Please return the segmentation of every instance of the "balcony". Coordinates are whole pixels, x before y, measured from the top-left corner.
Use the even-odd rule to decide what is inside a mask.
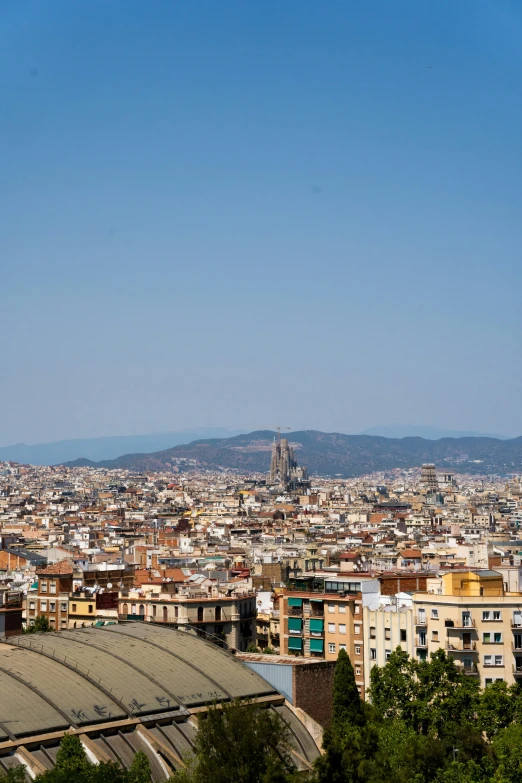
[[[513,672],[514,676],[518,677],[522,677],[522,664],[518,665],[514,664],[513,667]]]
[[[522,638],[520,638],[512,642],[511,646],[513,651],[515,651],[522,652]]]
[[[446,641],[445,647],[446,651],[451,652],[476,652],[477,648],[477,643],[473,641],[474,642],[465,643],[457,641]]]
[[[302,617],[303,615],[303,609],[301,605],[301,607],[295,606],[289,606],[288,609],[288,616]]]
[[[14,591],[2,591],[0,594],[0,610],[18,609],[22,608],[23,598],[23,593]]]
[[[417,637],[416,640],[416,647],[419,648],[427,648],[428,646],[428,642],[427,637]]]
[[[463,674],[471,676],[475,675],[475,676],[479,674],[477,664],[466,665],[460,664],[462,665],[456,664],[458,671]]]
[[[425,615],[417,615],[415,619],[415,624],[418,626],[427,626],[427,619]]]
[[[445,618],[444,624],[446,628],[452,628],[456,630],[471,630],[476,628],[476,624],[475,620],[471,618],[464,620],[461,618],[460,620],[456,620],[449,618]]]

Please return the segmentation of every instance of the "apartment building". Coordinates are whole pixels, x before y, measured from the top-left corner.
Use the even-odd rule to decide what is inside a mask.
[[[37,587],[36,596],[32,590],[27,596],[26,621],[28,626],[33,625],[36,617],[41,616],[46,617],[51,627],[57,630],[68,628],[68,610],[69,598],[73,585],[73,567],[69,561],[61,561],[36,570],[37,580]]]
[[[471,676],[479,677],[482,687],[496,680],[502,680],[510,684],[522,681],[522,594],[506,592],[501,573],[489,570],[448,572],[430,585],[433,592],[418,592],[413,595],[413,606],[415,629],[415,652],[418,658],[425,659],[430,653],[442,648],[453,658],[460,669]]]
[[[285,588],[279,600],[280,612],[280,655],[293,655],[335,661],[341,649],[346,650],[354,667],[355,677],[360,693],[364,696],[364,671],[362,595],[360,591],[351,594],[343,592],[307,591]]]
[[[0,640],[22,633],[22,620],[23,596],[21,592],[11,589],[6,585],[0,585]]]
[[[370,674],[372,666],[377,665],[381,667],[385,665],[391,654],[399,646],[411,657],[417,656],[417,650],[415,644],[415,626],[411,595],[399,595],[389,603],[372,611],[368,606],[363,606],[363,625],[365,634],[364,653],[365,689],[367,693],[370,686]]]
[[[214,586],[209,589],[181,586],[166,582],[158,585],[142,585],[139,590],[131,590],[125,595],[119,598],[119,619],[169,624],[175,627],[191,627],[203,635],[221,639],[228,648],[245,651],[249,644],[255,641],[256,593],[249,590],[229,589],[224,592]]]

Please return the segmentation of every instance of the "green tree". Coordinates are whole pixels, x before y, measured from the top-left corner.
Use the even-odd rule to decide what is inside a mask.
[[[30,634],[34,633],[51,632],[55,630],[51,626],[47,617],[43,615],[39,615],[41,616],[36,617],[34,624],[27,627],[25,632]]]
[[[246,649],[247,654],[248,653],[260,653],[261,651],[257,646],[255,643],[251,642],[252,643],[249,643]]]
[[[423,661],[417,666],[419,715],[421,731],[442,736],[456,726],[472,727],[475,723],[475,716],[479,701],[479,684],[477,680],[458,671],[453,659],[447,656],[443,649],[430,654],[430,661]]]
[[[143,751],[139,751],[135,755],[128,773],[128,783],[150,783],[151,779],[151,772],[149,759]]]
[[[77,735],[67,734],[62,739],[54,767],[36,778],[36,783],[150,783],[151,778],[150,767],[146,754],[139,752],[135,755],[130,770],[125,770],[118,764],[111,762],[96,764],[90,762],[86,754],[80,739]]]
[[[518,689],[511,690],[504,681],[497,681],[487,686],[484,690],[479,700],[477,710],[478,725],[481,731],[485,732],[489,740],[493,739],[501,729],[505,728],[513,722],[517,706]]]
[[[25,769],[25,765],[19,765],[7,771],[7,773],[0,774],[0,783],[26,783]]]
[[[519,783],[522,779],[522,724],[514,724],[499,731],[492,744],[495,758],[498,765],[493,780],[497,783]]]
[[[341,649],[337,659],[334,678],[333,693],[333,711],[332,726],[336,727],[348,724],[352,726],[363,726],[365,722],[365,710],[355,680],[354,671],[350,659],[345,650]]]
[[[187,769],[176,773],[172,779],[173,783],[251,783],[286,783],[293,778],[294,769],[290,757],[290,734],[287,726],[275,711],[262,708],[249,702],[236,702],[210,708],[206,716],[199,718],[194,758]]]
[[[417,677],[418,667],[418,662],[411,658],[398,646],[391,654],[389,659],[383,667],[373,666],[370,673],[370,693],[372,704],[385,718],[395,718],[403,721],[417,731],[419,722],[418,716],[419,708],[419,685]]]
[[[359,695],[351,662],[345,651],[341,649],[336,664],[333,689],[333,713],[331,725],[323,733],[323,755],[318,758],[315,765],[316,776],[319,783],[356,783],[365,779],[368,762],[376,748],[376,730],[367,719],[367,711]]]

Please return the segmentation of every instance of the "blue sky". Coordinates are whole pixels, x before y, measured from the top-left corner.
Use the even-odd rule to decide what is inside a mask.
[[[0,443],[221,426],[235,429],[286,426],[355,432],[378,423],[399,422],[522,434],[520,313],[522,224],[522,7],[517,0],[378,0],[352,1],[136,0],[2,0],[0,32],[2,119],[0,123],[1,409]]]

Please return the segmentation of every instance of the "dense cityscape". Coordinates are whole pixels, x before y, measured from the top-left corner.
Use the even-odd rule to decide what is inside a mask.
[[[166,778],[160,764],[183,756],[187,740],[161,731],[162,744],[151,734],[176,703],[176,721],[228,694],[222,658],[196,666],[198,682],[185,682],[174,695],[160,680],[150,646],[162,647],[166,628],[183,632],[185,667],[202,655],[198,643],[244,665],[280,693],[280,708],[307,751],[298,766],[309,770],[319,752],[321,735],[332,719],[335,663],[343,650],[351,659],[358,695],[368,701],[373,667],[383,668],[398,647],[414,661],[426,661],[441,649],[459,671],[484,688],[493,683],[517,684],[522,679],[522,543],[517,537],[522,518],[522,477],[479,476],[441,471],[433,464],[344,480],[309,477],[305,466],[299,466],[289,440],[277,435],[266,475],[190,470],[149,474],[94,468],[47,467],[2,463],[0,469],[0,681],[17,703],[28,688],[35,703],[27,714],[0,713],[0,764],[17,752],[34,775],[55,759],[40,741],[52,730],[56,747],[64,722],[82,732],[98,761],[110,756],[127,765],[131,748],[147,752],[159,780]],[[98,690],[97,707],[76,681],[70,683],[75,709],[45,691],[53,677],[67,677],[72,671]],[[125,753],[96,726],[117,721],[133,738]],[[163,685],[155,704],[139,689],[139,678]],[[137,659],[118,643],[129,636],[142,649]],[[116,674],[105,658],[113,654],[121,664]],[[154,728],[135,728],[136,715]],[[49,659],[64,672],[49,672]],[[244,674],[229,674],[239,687]],[[36,749],[26,750],[28,734]],[[126,695],[114,698],[114,688]]]

